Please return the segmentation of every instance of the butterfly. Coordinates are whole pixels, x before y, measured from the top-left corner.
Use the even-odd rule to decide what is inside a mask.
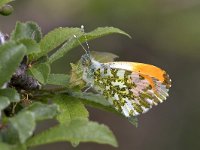
[[[98,93],[104,96],[108,101],[117,111],[121,113],[128,118],[136,116],[146,112],[153,107],[164,101],[168,95],[169,88],[171,87],[171,80],[168,74],[163,70],[153,65],[141,63],[133,62],[125,62],[121,61],[117,62],[117,61],[112,62],[102,63],[94,59],[91,55],[89,49],[89,45],[87,50],[81,45],[84,49],[86,53],[81,57],[81,61],[83,72],[82,79],[86,82],[88,87],[94,89]]]

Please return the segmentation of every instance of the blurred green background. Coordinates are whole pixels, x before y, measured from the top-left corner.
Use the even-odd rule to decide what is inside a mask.
[[[118,35],[109,36],[89,42],[91,50],[111,52],[120,56],[119,60],[140,62],[153,64],[167,70],[172,80],[172,87],[170,90],[170,96],[167,101],[154,108],[144,115],[139,116],[139,127],[135,128],[125,119],[111,113],[89,108],[90,114],[90,119],[107,124],[112,130],[116,136],[119,142],[118,150],[186,150],[190,149],[195,150],[200,150],[200,60],[200,0],[126,0],[122,1],[112,0],[56,0],[42,0],[38,1],[34,0],[19,0],[12,3],[15,10],[11,16],[7,17],[0,16],[0,29],[5,33],[10,33],[13,28],[17,20],[24,21],[36,21],[42,28],[44,34],[56,27],[65,26],[79,27],[84,24],[86,32],[94,29],[100,26],[112,26],[117,27],[129,33],[132,37],[132,39]],[[84,52],[80,47],[73,51],[66,57],[56,62],[52,68],[54,72],[69,72],[69,62],[76,62]],[[51,150],[60,149],[58,150],[74,149],[69,143],[57,143],[34,148],[34,150]],[[80,150],[115,150],[111,146],[88,143],[86,144],[81,144],[75,149]],[[42,124],[40,128],[45,128],[47,124]]]

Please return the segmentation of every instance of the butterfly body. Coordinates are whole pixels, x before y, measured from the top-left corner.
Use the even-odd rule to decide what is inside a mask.
[[[92,58],[89,53],[82,56],[83,74],[83,80],[91,87],[100,94],[104,96],[115,109],[120,112],[125,116],[129,118],[130,117],[139,115],[139,114],[147,112],[153,106],[164,101],[168,95],[168,90],[171,84],[168,75],[161,69],[155,66],[141,63],[129,62],[117,62],[101,63]]]

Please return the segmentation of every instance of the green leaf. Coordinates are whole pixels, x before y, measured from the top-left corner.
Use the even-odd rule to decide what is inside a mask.
[[[90,93],[78,92],[71,92],[73,93],[69,93],[73,96],[79,98],[88,100],[93,102],[98,103],[104,106],[110,106],[112,105],[108,102],[109,101],[105,99],[102,95]]]
[[[130,38],[131,38],[131,36],[125,32],[117,28],[113,27],[98,27],[98,28],[86,34],[87,38],[88,39],[92,39],[100,37],[111,34],[116,33],[124,35]]]
[[[32,135],[35,128],[35,122],[38,121],[46,119],[50,119],[54,117],[58,112],[59,110],[57,105],[55,104],[49,104],[51,105],[43,104],[38,102],[34,102],[34,103],[30,105],[23,110],[15,116],[9,119],[9,121],[8,128],[3,132],[2,137],[3,141],[8,142],[11,144],[21,143],[25,143],[26,140]]]
[[[12,128],[17,131],[20,143],[24,143],[31,135],[32,137],[33,132],[35,128],[35,121],[34,114],[29,111],[24,111],[9,119],[11,125],[11,129]]]
[[[112,62],[113,61],[117,58],[118,58],[118,56],[112,53],[107,52],[103,52],[91,51],[91,56],[96,60],[102,63]]]
[[[30,69],[29,67],[29,70],[31,73],[40,83],[45,84],[49,75],[50,71],[50,67],[49,64],[46,63],[42,63],[31,67]]]
[[[9,145],[5,143],[0,142],[0,146],[1,150],[27,150],[26,145],[22,144],[24,145],[18,144],[20,145]]]
[[[40,27],[35,23],[33,22],[24,22],[26,23],[17,22],[15,28],[16,29],[12,32],[11,37],[12,40],[16,40],[17,42],[17,40],[26,39],[32,39],[36,41],[36,42],[40,42],[42,35]]]
[[[73,120],[69,125],[63,124],[59,125],[41,133],[28,140],[27,145],[29,147],[37,146],[38,145],[45,144],[62,141],[68,141],[73,143],[73,142],[77,143],[78,141],[81,142],[94,142],[102,144],[109,144],[115,147],[119,146],[118,145],[116,140],[112,132],[107,126],[103,125],[99,125],[98,123],[86,121],[87,120]]]
[[[14,0],[0,0],[0,7],[1,7],[6,4]]]
[[[67,87],[69,83],[69,77],[70,79],[69,75],[65,74],[49,74],[47,81],[47,84],[56,85],[60,85],[66,87]]]
[[[5,89],[0,89],[0,96],[3,96],[8,97],[9,101],[14,102],[19,102],[20,101],[20,97],[16,90],[14,89],[9,88]]]
[[[27,53],[25,54],[29,55],[34,53],[38,53],[40,50],[40,46],[39,45],[35,40],[31,39],[22,39],[17,42],[20,43],[26,46],[27,49]]]
[[[12,145],[17,144],[21,143],[20,142],[18,134],[18,132],[15,128],[14,129],[10,123],[8,124],[6,119],[6,122],[7,128],[3,128],[1,131],[1,141],[6,142],[4,143],[8,143]]]
[[[95,39],[103,36],[115,33],[122,34],[127,36],[130,37],[130,35],[129,35],[123,31],[117,28],[111,27],[100,27],[88,33],[82,34],[80,35],[82,36],[77,36],[79,35],[75,34],[78,38],[81,43],[83,43],[87,41]],[[71,40],[67,41],[64,45],[53,54],[51,55],[49,59],[49,63],[52,63],[63,56],[66,53],[73,48],[77,47],[79,44],[79,43],[76,38],[71,38]]]
[[[53,99],[54,102],[58,105],[59,105],[60,109],[60,113],[61,114],[57,115],[57,119],[60,123],[64,123],[66,124],[70,122],[75,119],[81,119],[79,118],[86,119],[87,119],[89,115],[87,110],[84,106],[81,101],[73,97],[70,97],[66,95],[56,95]]]
[[[37,56],[38,58],[46,54],[54,49],[65,42],[66,41],[72,38],[74,34],[75,35],[80,35],[82,32],[80,28],[70,28],[66,27],[64,28],[60,27],[60,28],[55,29],[47,34],[41,41],[40,43],[41,53]]]
[[[11,78],[12,75],[15,71],[19,65],[22,60],[25,53],[26,49],[22,44],[18,45],[13,42],[8,42],[0,46],[0,87],[7,81]]]
[[[0,142],[0,146],[1,150],[11,150],[11,149],[10,145],[9,145],[5,143]]]
[[[20,144],[12,146],[12,149],[10,150],[27,150],[27,148],[25,144]]]
[[[9,106],[10,102],[8,98],[3,96],[0,96],[0,111],[4,109],[8,106]],[[1,113],[0,115],[1,117]]]
[[[40,121],[40,120],[51,119],[58,113],[59,109],[57,105],[56,104],[52,104],[48,105],[49,104],[43,104],[39,102],[34,102],[34,103],[30,105],[22,111],[27,111],[27,110],[33,113],[33,114],[35,118],[35,120]]]

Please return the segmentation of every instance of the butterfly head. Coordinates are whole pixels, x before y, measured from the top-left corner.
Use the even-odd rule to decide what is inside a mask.
[[[83,67],[87,67],[91,65],[91,55],[89,53],[89,52],[85,54],[81,57],[81,63]]]

